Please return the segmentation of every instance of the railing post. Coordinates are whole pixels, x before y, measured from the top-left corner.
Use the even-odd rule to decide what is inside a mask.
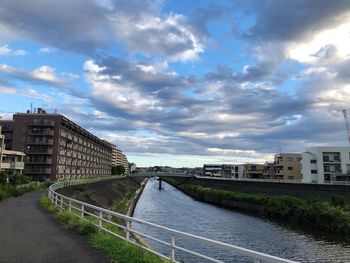
[[[126,241],[129,242],[130,238],[130,221],[126,221]]]
[[[82,203],[81,208],[81,218],[84,218],[84,206]]]
[[[175,262],[175,236],[176,235],[172,234],[171,239],[171,249],[170,260],[171,262]]]
[[[72,204],[70,200],[69,203],[69,209],[68,207],[69,211],[70,213],[71,211]]]
[[[262,261],[260,259],[256,258],[254,259],[254,263],[262,263]]]
[[[102,222],[103,214],[101,210],[99,213],[99,231],[102,231]]]
[[[58,204],[58,196],[59,195],[55,194],[55,205],[57,208]]]
[[[60,209],[63,210],[63,198],[64,197],[60,196]]]

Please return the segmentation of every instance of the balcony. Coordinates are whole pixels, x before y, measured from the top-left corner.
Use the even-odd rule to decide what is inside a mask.
[[[53,140],[51,139],[47,140],[36,140],[30,141],[29,140],[28,145],[53,145]]]
[[[51,155],[53,151],[51,150],[53,149],[42,149],[44,150],[38,149],[29,149],[28,155],[29,154],[47,154]]]
[[[54,136],[54,132],[53,130],[45,131],[46,130],[42,131],[38,131],[33,130],[29,131],[29,135],[36,136],[40,136],[45,135],[50,136]]]
[[[43,126],[51,127],[55,125],[55,123],[56,122],[45,119],[34,119],[30,124],[30,126],[40,126],[45,127]]]
[[[46,168],[44,169],[33,169],[25,170],[24,173],[27,174],[51,174],[51,168]]]
[[[52,160],[51,159],[48,159],[44,160],[30,160],[25,163],[28,164],[34,164],[32,165],[39,164],[52,164]]]
[[[1,168],[4,169],[20,170],[24,169],[24,162],[20,162],[14,161],[16,162],[10,162],[8,163],[4,162],[1,164]]]

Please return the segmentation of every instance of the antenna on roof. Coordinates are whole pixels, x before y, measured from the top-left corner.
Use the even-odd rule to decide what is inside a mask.
[[[31,103],[31,113],[33,113],[33,103]]]

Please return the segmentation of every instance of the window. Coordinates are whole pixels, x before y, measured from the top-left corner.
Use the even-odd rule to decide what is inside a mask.
[[[293,170],[293,167],[288,167],[288,170],[291,171]]]
[[[311,174],[317,174],[317,170],[311,170]]]
[[[293,158],[292,157],[288,157],[287,160],[287,161],[292,162],[293,160]]]
[[[318,162],[315,160],[310,160],[310,163],[316,164]]]
[[[323,161],[325,162],[329,162],[329,156],[323,156]]]

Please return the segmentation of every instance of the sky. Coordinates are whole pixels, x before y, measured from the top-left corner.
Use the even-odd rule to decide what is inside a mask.
[[[205,163],[260,163],[273,160],[273,154],[280,152],[301,152],[312,146],[348,146],[342,110],[350,110],[350,1],[338,0],[268,0],[204,1],[78,0],[1,0],[0,6],[0,117],[10,119],[13,113],[25,111],[31,107],[42,107],[51,113],[57,112],[66,116],[91,132],[116,144],[127,156],[130,161],[140,166],[169,165],[175,167],[190,167],[201,166]]]

